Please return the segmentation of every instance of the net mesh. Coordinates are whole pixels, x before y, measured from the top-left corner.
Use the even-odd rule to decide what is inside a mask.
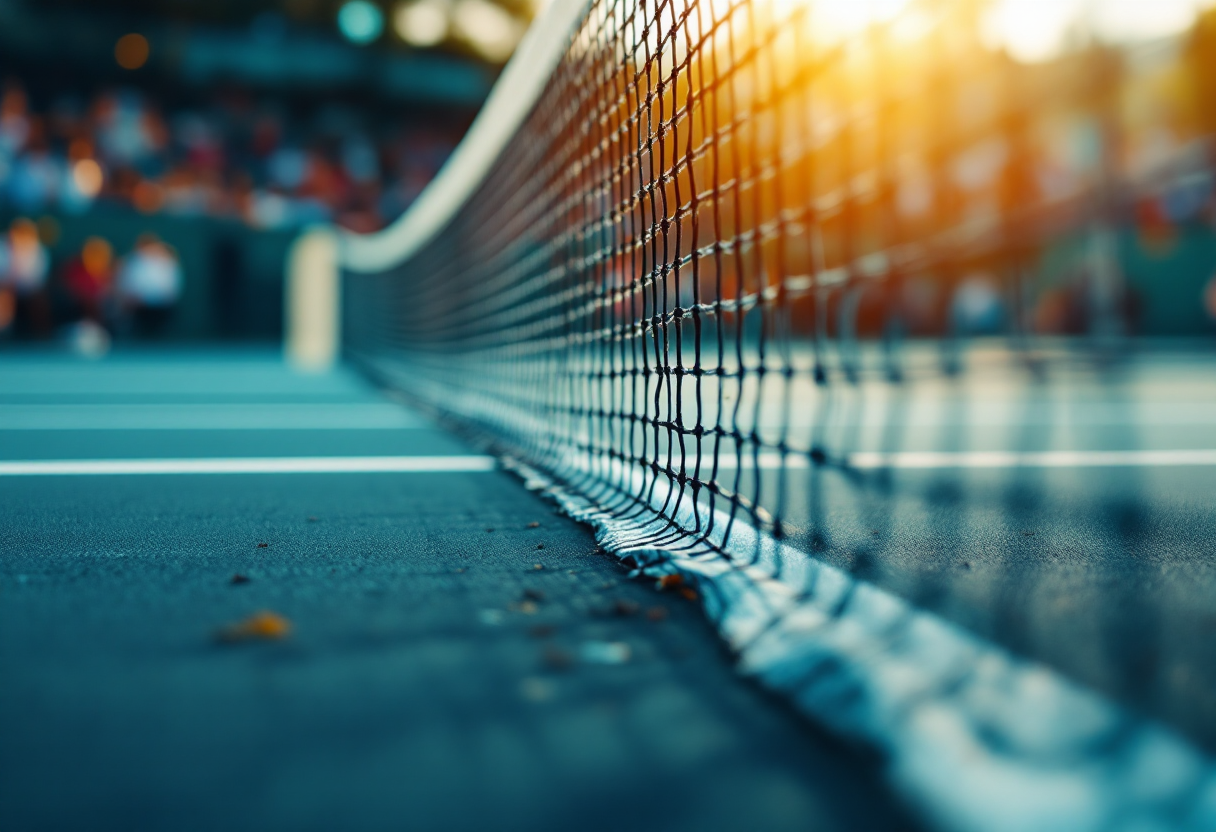
[[[1116,104],[1122,86],[1119,54],[1096,46],[1031,67],[986,44],[979,4],[963,0],[879,5],[859,18],[842,4],[759,0],[594,0],[541,98],[488,177],[448,226],[406,263],[350,282],[347,335],[353,352],[402,369],[401,385],[491,435],[508,451],[566,480],[583,478],[645,508],[674,522],[665,532],[723,546],[734,522],[821,547],[831,529],[817,505],[825,469],[881,481],[884,454],[901,449],[958,449],[959,436],[911,437],[899,417],[916,391],[937,397],[970,367],[1000,374],[1011,402],[1058,350],[1044,334],[1077,333],[1062,364],[1107,357],[1132,320],[1113,228],[1134,184],[1118,163],[1125,139]]]
[[[1189,634],[1211,575],[1194,559],[1172,558],[1169,578],[1135,555],[1150,536],[1136,477],[1075,483],[1037,478],[1015,463],[1042,454],[1136,449],[1138,416],[1158,399],[1174,423],[1212,413],[1193,400],[1216,389],[1188,371],[1125,360],[1142,317],[1127,239],[1205,228],[1213,210],[1207,116],[1177,112],[1173,125],[1191,124],[1161,153],[1161,72],[1209,84],[1191,45],[1134,55],[1090,41],[1041,63],[1021,63],[992,42],[987,11],[1002,4],[955,0],[855,3],[778,0],[591,0],[543,92],[486,177],[445,227],[399,264],[344,280],[345,337],[350,355],[456,425],[542,475],[573,515],[596,523],[609,547],[648,570],[673,568],[700,581],[704,602],[743,666],[833,729],[880,747],[900,785],[948,828],[983,828],[994,812],[1030,829],[1047,816],[1076,828],[1106,828],[1087,811],[1044,802],[1034,784],[1065,776],[1112,819],[1141,811],[1131,785],[1152,760],[1159,734],[1055,677],[1050,680],[901,601],[960,619],[972,631],[1042,658],[1213,743],[1216,705],[1193,680],[1212,677],[1211,644]],[[1203,331],[1202,288],[1177,267],[1168,274],[1179,331]],[[1191,503],[1183,514],[1162,511],[1152,533],[1174,552],[1191,545],[1164,529],[1206,529]],[[962,476],[950,467],[993,461],[1008,468],[997,480]],[[1167,190],[1184,213],[1160,224],[1145,210]],[[1034,528],[1051,528],[1070,549],[1023,545]],[[994,790],[953,787],[970,778],[1002,785],[1000,808],[984,803]],[[990,559],[984,578],[962,579],[978,555]],[[1062,639],[1083,619],[1097,636]],[[1211,773],[1202,757],[1187,756],[1198,780]],[[1067,564],[1081,561],[1092,576],[1083,586]]]

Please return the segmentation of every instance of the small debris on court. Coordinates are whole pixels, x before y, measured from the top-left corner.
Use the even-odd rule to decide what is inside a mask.
[[[528,588],[523,591],[523,596],[525,600],[530,600],[536,602],[540,602],[544,601],[546,597],[543,591],[533,588]]]
[[[232,585],[239,585],[246,584],[251,582],[251,578],[243,574],[237,573],[232,575],[228,582]]]
[[[268,548],[269,544],[266,542],[258,542],[256,546],[258,547],[256,548]]]
[[[656,583],[656,588],[662,590],[675,589],[681,587],[684,582],[683,575],[673,573],[662,576]]]
[[[585,663],[611,665],[622,664],[629,661],[631,657],[631,648],[626,642],[594,641],[585,641],[579,648],[579,657]]]
[[[292,630],[291,622],[279,614],[269,611],[260,611],[240,621],[226,625],[215,633],[216,640],[222,643],[233,643],[257,640],[279,640],[288,637]]]
[[[692,587],[687,585],[681,574],[674,573],[661,576],[656,583],[656,588],[660,590],[674,590],[687,600],[694,601],[699,598],[697,591]]]
[[[539,528],[541,524],[538,521],[534,521],[527,524],[526,528],[530,529]]]
[[[532,568],[534,569],[532,570],[542,570],[545,568],[543,564],[539,563],[535,563]]]

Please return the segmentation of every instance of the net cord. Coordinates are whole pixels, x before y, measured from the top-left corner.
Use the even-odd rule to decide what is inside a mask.
[[[569,35],[586,14],[590,0],[552,0],[527,32],[464,138],[433,181],[401,217],[380,232],[365,234],[341,231],[339,257],[341,269],[366,274],[381,272],[409,259],[448,225],[483,181],[532,110],[569,47]]]

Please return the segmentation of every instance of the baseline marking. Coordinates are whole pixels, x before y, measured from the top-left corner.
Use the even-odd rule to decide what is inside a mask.
[[[430,427],[425,421],[397,405],[388,403],[344,404],[152,404],[139,405],[106,403],[89,405],[75,404],[38,405],[0,404],[0,431],[99,430],[408,430]]]
[[[199,474],[359,473],[467,473],[490,472],[499,469],[495,457],[480,455],[461,456],[298,457],[264,458],[47,460],[0,462],[0,476],[164,475]]]

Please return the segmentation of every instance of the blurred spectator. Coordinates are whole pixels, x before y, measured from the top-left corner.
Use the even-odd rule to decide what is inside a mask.
[[[10,201],[22,212],[30,212],[41,211],[53,203],[58,194],[58,182],[60,178],[58,167],[44,148],[32,148],[26,153],[18,157],[13,161],[9,175],[8,190]]]
[[[0,285],[6,289],[12,300],[16,330],[19,335],[42,337],[49,334],[51,326],[49,299],[46,288],[49,265],[49,257],[39,238],[37,226],[30,219],[18,218],[12,222],[0,261],[4,271],[0,276]]]
[[[110,244],[100,237],[90,237],[85,243],[80,253],[69,262],[64,271],[64,283],[68,294],[81,319],[102,325],[107,317],[107,305],[113,280],[113,253]]]
[[[162,334],[180,297],[182,286],[181,268],[175,253],[152,233],[140,237],[133,252],[126,257],[119,266],[117,284],[118,298],[122,310],[131,317],[136,333],[142,337],[157,337]]]
[[[30,130],[27,99],[23,89],[12,80],[5,84],[3,92],[0,96],[0,158],[12,159],[24,146]]]
[[[19,81],[9,79],[0,93],[0,207],[7,203],[25,214],[56,208],[77,214],[97,202],[125,205],[144,213],[233,217],[260,228],[288,228],[332,220],[361,231],[377,230],[399,215],[437,171],[459,139],[463,124],[426,123],[370,124],[371,115],[327,107],[309,117],[275,103],[229,92],[190,108],[166,109],[146,95],[132,90],[105,91],[86,103],[66,95],[55,99],[46,113],[37,111]]]

